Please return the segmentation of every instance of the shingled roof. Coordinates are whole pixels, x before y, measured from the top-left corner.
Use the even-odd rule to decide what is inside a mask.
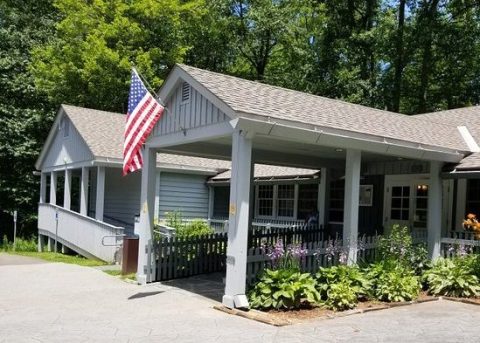
[[[118,113],[104,111],[68,105],[62,105],[63,112],[71,121],[74,126],[82,137],[95,158],[115,159],[121,161],[123,157],[123,135],[125,124],[125,115]],[[161,166],[167,165],[171,167],[185,170],[202,168],[222,175],[222,179],[230,179],[230,171],[231,165],[230,161],[212,159],[170,154],[157,154],[157,162]],[[312,176],[320,171],[316,170],[284,167],[256,164],[254,177],[278,177],[283,178],[291,176]]]
[[[421,118],[385,111],[301,92],[273,86],[213,72],[181,64],[177,66],[188,74],[233,110],[240,116],[266,117],[300,123],[307,124],[388,138],[461,151],[469,151],[467,146],[461,135],[455,127],[441,123],[428,123]]]
[[[466,126],[477,143],[480,143],[480,106],[472,106],[463,108],[441,111],[417,115],[415,117],[424,120],[426,120],[432,123],[437,123],[454,127],[462,126]],[[476,170],[480,169],[480,153],[477,152],[470,155],[461,160],[458,164],[454,166],[454,169],[459,170]]]

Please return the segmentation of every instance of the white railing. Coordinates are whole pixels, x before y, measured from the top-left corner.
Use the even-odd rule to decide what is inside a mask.
[[[123,238],[124,228],[111,225],[52,204],[44,203],[40,203],[38,210],[38,223],[39,233],[53,238],[57,237],[58,242],[65,245],[79,254],[88,257],[93,257],[108,262],[113,262],[120,247],[121,242]]]

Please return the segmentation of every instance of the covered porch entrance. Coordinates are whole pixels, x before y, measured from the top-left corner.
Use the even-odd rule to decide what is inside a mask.
[[[355,123],[351,123],[350,129],[340,128],[342,122],[333,123],[323,120],[327,113],[319,113],[310,120],[323,123],[307,123],[303,116],[309,111],[316,111],[317,106],[327,106],[325,99],[249,82],[183,66],[176,68],[168,78],[160,94],[169,111],[157,124],[145,147],[141,192],[141,217],[135,231],[140,236],[140,246],[145,247],[152,238],[154,210],[155,161],[157,152],[232,160],[226,264],[226,282],[223,303],[229,307],[243,307],[249,304],[245,295],[246,284],[248,237],[253,215],[253,196],[252,165],[258,163],[324,170],[325,186],[319,197],[324,205],[329,178],[343,180],[343,201],[337,207],[336,217],[341,223],[340,236],[348,245],[348,263],[355,263],[357,258],[357,242],[359,234],[359,220],[362,172],[367,172],[372,164],[422,163],[426,166],[428,177],[427,212],[426,225],[429,253],[432,258],[439,256],[442,224],[442,185],[440,174],[443,162],[457,162],[461,157],[458,150],[427,143],[413,133],[418,123],[405,122],[395,114],[373,112],[362,114],[364,119],[369,115],[375,117],[375,134],[370,133],[364,123],[357,123],[364,128],[355,128]],[[353,117],[358,111],[366,111],[363,107],[327,101],[332,111],[351,111]],[[147,254],[140,253],[137,280],[147,282],[145,272],[150,267]],[[235,96],[241,90],[253,98],[248,102],[240,102]],[[325,225],[327,216],[327,208],[322,208],[319,214],[319,224]],[[390,125],[399,124],[399,138],[392,138]],[[272,108],[282,111],[282,118],[272,118],[264,112],[275,113]],[[284,111],[279,103],[289,107],[289,111]],[[255,114],[248,113],[250,103]],[[368,198],[368,194],[362,194],[363,199]],[[352,121],[347,115],[343,120]],[[297,105],[294,110],[292,103]]]

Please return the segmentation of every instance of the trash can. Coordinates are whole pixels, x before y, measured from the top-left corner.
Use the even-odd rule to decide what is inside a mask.
[[[138,254],[139,241],[138,237],[132,236],[125,236],[123,240],[123,253],[122,270],[122,274],[125,275],[137,272]]]

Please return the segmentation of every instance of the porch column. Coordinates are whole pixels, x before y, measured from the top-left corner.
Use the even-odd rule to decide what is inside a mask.
[[[456,221],[455,226],[455,230],[463,231],[463,227],[462,222],[466,215],[466,206],[467,184],[467,179],[458,179],[457,182],[456,211],[455,218]]]
[[[360,179],[361,155],[361,151],[352,149],[348,149],[346,153],[345,185],[344,217],[343,228],[343,244],[348,246],[347,264],[355,264],[357,260],[358,221],[359,215],[359,201]]]
[[[160,188],[161,172],[159,171],[157,172],[156,173],[155,192],[155,196],[154,215],[154,219],[158,221],[160,217]]]
[[[81,183],[80,188],[80,214],[86,216],[87,216],[88,208],[88,196],[89,174],[89,168],[87,167],[82,167]]]
[[[209,220],[213,218],[214,200],[214,187],[210,185],[209,187],[208,185],[208,191],[209,195],[208,202],[208,218]]]
[[[440,246],[442,227],[442,184],[440,176],[441,168],[442,164],[439,162],[430,162],[430,183],[428,193],[428,216],[427,221],[429,259],[437,259],[440,255]]]
[[[320,227],[321,225],[325,231],[325,207],[326,197],[327,173],[327,169],[325,168],[321,168],[320,173],[320,180],[318,190],[318,198],[317,202],[318,218],[318,223]]]
[[[100,221],[103,221],[104,211],[104,201],[105,179],[105,167],[101,166],[97,167],[97,174],[96,197],[96,203],[95,218]]]
[[[222,301],[224,305],[231,308],[238,307],[248,307],[248,301],[245,295],[246,287],[247,245],[249,226],[249,221],[251,181],[252,141],[250,137],[244,132],[236,130],[232,136],[232,167],[230,187],[229,222],[228,232],[226,281],[225,292]]]
[[[57,180],[57,173],[54,171],[53,170],[50,174],[50,204],[56,205],[56,198]]]
[[[70,210],[71,208],[71,183],[72,171],[67,169],[65,170],[64,185],[64,208]]]
[[[39,202],[41,203],[45,203],[46,201],[46,194],[47,178],[47,174],[42,172],[41,171],[40,178],[40,197]]]
[[[154,219],[155,188],[156,182],[156,152],[154,149],[146,147],[143,154],[144,163],[143,163],[141,179],[140,213],[140,221],[135,226],[135,233],[139,238],[139,249],[137,269],[137,283],[142,284],[152,281],[150,278],[151,273],[147,268],[153,267],[147,265],[148,257],[146,251],[146,247],[148,243],[152,238]]]

